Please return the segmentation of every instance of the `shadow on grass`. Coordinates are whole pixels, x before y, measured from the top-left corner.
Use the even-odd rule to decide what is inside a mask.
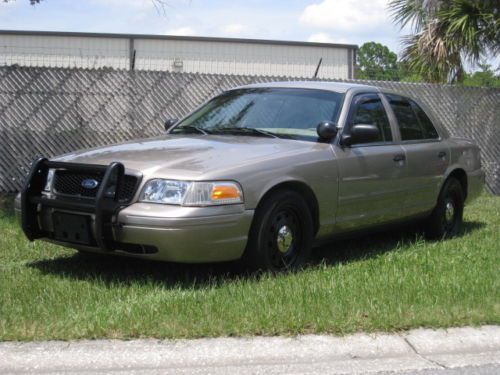
[[[45,274],[53,274],[63,277],[85,280],[97,280],[106,284],[111,287],[118,285],[129,285],[138,282],[152,283],[167,288],[196,289],[207,287],[215,287],[226,282],[248,277],[235,262],[198,264],[181,264],[166,262],[161,262],[108,255],[76,253],[72,256],[36,261],[27,265],[33,267]]]
[[[11,193],[6,194],[0,193],[0,217],[13,217],[14,215],[14,202],[15,194]]]
[[[322,262],[328,264],[335,264],[341,262],[351,262],[378,256],[396,249],[401,245],[412,243],[419,241],[433,241],[431,240],[425,240],[422,226],[417,224],[394,227],[392,230],[381,231],[368,234],[358,235],[354,234],[352,238],[347,238],[331,242],[315,249],[312,265]],[[458,237],[464,236],[481,229],[487,225],[483,222],[473,221],[467,221],[462,224],[462,229]]]
[[[35,268],[44,274],[51,274],[73,279],[105,282],[109,287],[140,282],[153,283],[168,288],[196,289],[210,287],[216,287],[226,283],[242,279],[258,279],[261,274],[246,272],[238,262],[217,263],[209,264],[180,264],[152,261],[107,255],[97,255],[76,253],[74,256],[43,260],[32,262],[27,266]],[[373,257],[397,249],[399,245],[422,240],[422,234],[418,227],[408,226],[397,230],[376,233],[369,235],[359,236],[353,239],[337,240],[319,247],[314,250],[310,268],[322,263],[331,264],[353,262]],[[462,236],[485,227],[483,222],[464,222]]]

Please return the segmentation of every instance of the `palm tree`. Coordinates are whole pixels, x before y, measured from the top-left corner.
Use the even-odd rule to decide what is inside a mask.
[[[394,20],[403,27],[409,24],[415,34],[404,37],[403,41],[404,47],[402,54],[402,59],[412,71],[421,75],[425,80],[433,82],[462,82],[464,77],[464,61],[475,64],[486,54],[495,54],[500,52],[500,3],[496,0],[392,0],[389,4]]]

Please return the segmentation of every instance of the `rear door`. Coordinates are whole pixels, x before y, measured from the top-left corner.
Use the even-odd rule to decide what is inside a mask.
[[[351,230],[389,222],[398,218],[402,215],[404,197],[399,184],[399,180],[405,165],[405,156],[402,147],[395,141],[394,132],[395,124],[391,125],[380,95],[376,93],[358,94],[353,97],[346,123],[343,130],[348,134],[350,127],[356,124],[365,124],[376,125],[381,133],[379,139],[369,143],[354,144],[349,147],[337,145],[335,151],[338,160],[339,172],[339,190],[336,220],[338,230]]]
[[[421,213],[431,210],[435,206],[441,183],[449,162],[449,151],[446,143],[442,140],[428,116],[415,101],[398,95],[385,94],[398,125],[399,136],[401,140],[401,145],[405,152],[407,165],[400,179],[401,185],[407,192],[405,203],[405,212],[409,215]]]

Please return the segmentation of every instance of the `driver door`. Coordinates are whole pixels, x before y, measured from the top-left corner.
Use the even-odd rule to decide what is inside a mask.
[[[348,135],[350,127],[356,124],[368,124],[377,126],[380,133],[378,139],[368,143],[353,144],[349,146],[337,145],[335,151],[338,160],[339,176],[339,189],[336,220],[338,230],[347,231],[390,222],[400,217],[404,202],[404,191],[399,184],[402,172],[406,165],[404,149],[395,142],[395,132],[387,114],[384,104],[380,95],[376,93],[354,95],[344,131]]]

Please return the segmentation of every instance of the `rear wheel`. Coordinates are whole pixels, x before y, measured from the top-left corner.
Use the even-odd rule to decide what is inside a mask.
[[[247,246],[243,259],[246,266],[253,269],[260,269],[274,271],[298,270],[310,257],[313,237],[313,223],[311,213],[303,197],[294,191],[284,190],[272,194],[257,208],[250,232]]]
[[[433,239],[449,238],[458,234],[461,228],[462,222],[464,203],[464,194],[462,186],[456,178],[450,177],[445,183],[439,195],[437,204],[428,220],[426,227],[426,236]]]

